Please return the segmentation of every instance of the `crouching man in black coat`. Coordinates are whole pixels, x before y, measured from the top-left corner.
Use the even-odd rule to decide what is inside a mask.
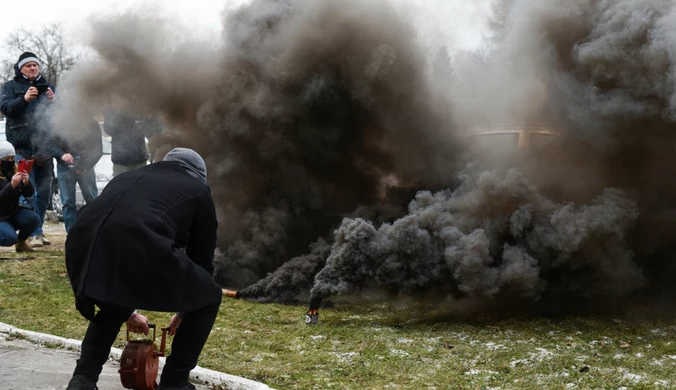
[[[82,344],[81,353],[67,390],[93,390],[121,326],[126,322],[131,331],[148,334],[147,319],[133,309],[172,312],[178,312],[170,320],[170,334],[175,334],[172,345],[172,354],[168,357],[160,379],[159,390],[195,389],[189,382],[189,373],[195,366],[213,325],[221,302],[222,291],[212,278],[217,222],[210,190],[206,183],[206,167],[202,158],[191,149],[177,148],[167,154],[163,161],[116,176],[106,187],[98,198],[83,208],[69,233],[66,243],[66,263],[78,310],[90,323]],[[95,305],[100,309],[95,315]]]

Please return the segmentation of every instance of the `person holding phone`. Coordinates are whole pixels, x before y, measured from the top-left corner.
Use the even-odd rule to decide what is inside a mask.
[[[77,215],[76,200],[76,184],[79,184],[83,198],[88,205],[98,196],[98,191],[94,167],[102,155],[102,138],[100,125],[93,119],[83,129],[67,135],[51,134],[46,141],[48,153],[57,160],[57,174],[61,199],[63,207],[63,214],[65,227],[67,234],[75,221]]]
[[[40,223],[31,236],[29,244],[33,247],[52,244],[44,235],[42,228],[50,198],[53,178],[53,165],[51,156],[45,151],[44,143],[46,137],[50,132],[46,109],[49,103],[53,101],[55,97],[54,87],[40,74],[40,61],[34,53],[23,52],[14,67],[15,77],[3,85],[0,97],[0,112],[6,116],[6,133],[7,139],[15,148],[17,161],[24,160],[34,160],[34,166],[29,175],[35,189],[34,195],[25,201],[35,209],[40,217]]]
[[[15,162],[15,149],[8,141],[0,141],[0,246],[8,246],[15,245],[17,253],[34,251],[27,242],[27,238],[37,227],[40,221],[39,216],[34,210],[20,206],[19,201],[22,196],[31,196],[34,190],[29,178],[28,172],[17,169]]]

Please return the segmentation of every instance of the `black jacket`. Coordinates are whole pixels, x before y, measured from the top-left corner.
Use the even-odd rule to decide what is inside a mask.
[[[45,144],[45,148],[48,154],[56,159],[59,164],[66,164],[60,159],[64,154],[69,153],[74,157],[76,161],[73,168],[77,170],[87,170],[93,168],[100,159],[103,153],[102,148],[102,140],[101,129],[97,121],[92,120],[89,126],[84,134],[76,134],[72,140],[66,140],[64,136],[52,133],[46,140]]]
[[[34,189],[31,183],[25,184],[22,181],[16,189],[11,186],[11,177],[7,178],[0,176],[0,221],[4,221],[20,210],[19,201],[22,195],[27,198],[34,194]]]
[[[142,118],[136,119],[126,116],[120,112],[108,111],[104,117],[104,132],[111,137],[111,159],[114,164],[127,165],[136,165],[148,160],[149,154],[146,145],[146,139],[161,132],[161,127],[158,121],[154,119]]]
[[[24,100],[24,96],[30,86],[38,84],[45,84],[55,92],[55,87],[50,84],[40,75],[37,80],[32,82],[26,79],[15,64],[15,77],[3,85],[0,97],[0,110],[6,117],[6,138],[13,145],[17,152],[30,157],[40,153],[45,139],[45,135],[49,133],[48,121],[45,115],[48,101],[46,94],[41,94],[35,99],[28,103]]]
[[[76,306],[84,317],[90,319],[94,314],[93,301],[112,303],[127,308],[169,312],[187,312],[218,303],[221,299],[221,289],[212,279],[217,224],[214,206],[209,187],[193,177],[176,162],[160,162],[116,176],[107,186],[98,198],[83,208],[68,235],[66,243],[66,267],[76,299]]]

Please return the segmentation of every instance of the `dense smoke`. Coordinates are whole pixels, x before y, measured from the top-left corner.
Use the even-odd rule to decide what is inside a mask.
[[[149,141],[158,157],[175,145],[193,147],[205,156],[220,220],[216,280],[225,287],[240,289],[243,298],[261,301],[292,301],[312,295],[314,302],[330,296],[374,287],[396,296],[541,301],[620,296],[657,281],[671,258],[670,232],[676,232],[676,219],[667,213],[676,192],[669,179],[670,167],[676,162],[674,123],[676,116],[676,5],[667,0],[539,0],[498,0],[491,24],[494,33],[481,53],[462,53],[450,44],[436,58],[425,50],[420,35],[431,27],[414,25],[412,17],[387,1],[350,1],[257,0],[225,14],[221,40],[209,43],[192,41],[154,13],[131,13],[98,21],[92,32],[91,46],[98,56],[64,81],[54,123],[61,129],[110,105],[160,117],[170,131]],[[562,136],[538,149],[499,153],[500,143],[473,156],[462,134],[496,124],[515,126],[546,125]]]
[[[551,299],[588,298],[631,291],[643,283],[643,277],[633,260],[633,255],[626,242],[626,235],[638,216],[637,205],[620,190],[608,189],[588,205],[560,204],[546,199],[515,170],[509,170],[502,176],[490,170],[468,178],[458,190],[433,193],[421,190],[410,204],[407,216],[377,228],[362,219],[345,219],[336,233],[333,247],[326,266],[316,277],[312,295],[315,299],[361,289],[365,285],[380,285],[389,292],[423,296],[490,297],[497,295],[518,298],[540,299],[543,295]]]

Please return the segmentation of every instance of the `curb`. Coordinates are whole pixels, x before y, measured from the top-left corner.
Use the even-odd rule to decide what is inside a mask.
[[[193,382],[206,385],[224,385],[231,390],[274,390],[267,385],[251,380],[197,366],[190,373],[190,378]],[[62,337],[25,330],[0,322],[0,332],[12,336],[20,336],[25,339],[39,345],[79,351],[81,344],[81,340],[67,339]],[[116,348],[112,348],[109,357],[114,360],[119,361],[123,350]],[[160,356],[160,369],[162,369],[165,363],[165,358]]]

